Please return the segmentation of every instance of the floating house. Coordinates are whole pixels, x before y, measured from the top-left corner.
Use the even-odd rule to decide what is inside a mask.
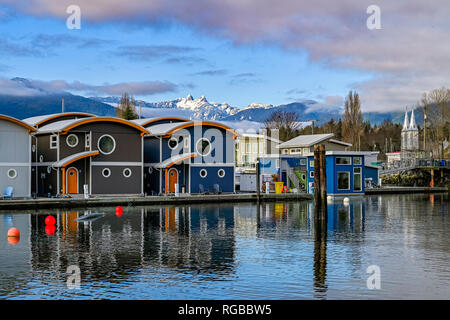
[[[109,117],[93,117],[81,116],[65,118],[65,114],[55,118],[48,116],[46,123],[41,123],[34,135],[31,147],[36,159],[32,176],[33,186],[33,193],[42,196],[46,196],[82,194],[86,185],[88,195],[143,194],[143,136],[149,132],[141,126],[132,122],[117,118]]]
[[[326,134],[300,135],[288,141],[284,142],[279,145],[280,153],[283,155],[292,155],[292,154],[304,156],[313,151],[315,145],[322,144],[325,146],[325,150],[328,151],[334,150],[335,151],[346,151],[352,144],[341,141],[334,139],[332,139],[334,135],[333,133],[328,133]]]
[[[29,197],[31,194],[31,164],[32,160],[30,147],[31,143],[31,134],[37,130],[23,121],[4,115],[0,115],[0,191],[2,195],[7,187],[12,187],[13,197]]]
[[[144,147],[144,161],[145,165],[144,182],[144,193],[149,194],[166,194],[179,192],[190,193],[221,192],[235,192],[235,186],[234,180],[235,166],[234,140],[239,135],[232,128],[215,122],[205,121],[185,121],[184,119],[167,117],[163,119],[155,120],[140,119],[133,121],[145,127],[150,133],[145,136]]]

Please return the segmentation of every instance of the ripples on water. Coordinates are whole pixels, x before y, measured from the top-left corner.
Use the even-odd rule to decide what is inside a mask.
[[[353,201],[347,207],[340,201],[327,204],[328,220],[321,226],[314,218],[314,208],[312,202],[265,203],[258,207],[253,204],[125,208],[123,216],[117,217],[113,208],[98,208],[91,211],[79,210],[0,213],[0,277],[0,298],[5,299],[367,299],[409,299],[450,299],[450,231],[448,195],[394,195],[390,196],[372,196]],[[381,290],[369,290],[366,285],[368,265],[379,265],[381,272]],[[66,283],[68,275],[66,271],[69,265],[78,265],[81,271],[81,289],[68,289]],[[105,212],[103,217],[90,223],[73,221],[85,212]],[[46,234],[44,220],[49,213],[58,220],[55,234]],[[13,225],[21,230],[21,238],[17,244],[8,244],[7,231]]]

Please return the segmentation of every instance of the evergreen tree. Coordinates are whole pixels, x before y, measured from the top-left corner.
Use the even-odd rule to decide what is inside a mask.
[[[133,120],[138,118],[136,111],[136,103],[135,99],[129,96],[128,93],[124,93],[121,99],[120,105],[116,108],[116,116],[127,120]]]

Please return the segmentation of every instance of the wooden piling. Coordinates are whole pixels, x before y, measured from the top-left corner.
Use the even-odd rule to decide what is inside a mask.
[[[260,200],[260,188],[261,190],[260,183],[260,162],[261,161],[257,160],[256,165],[256,185],[257,197],[258,203]]]
[[[315,206],[320,206],[321,200],[321,195],[320,174],[320,149],[318,145],[314,146],[314,192]]]
[[[322,143],[319,147],[320,155],[320,190],[321,200],[322,204],[326,205],[327,199],[327,187],[326,166],[326,158],[325,147]]]

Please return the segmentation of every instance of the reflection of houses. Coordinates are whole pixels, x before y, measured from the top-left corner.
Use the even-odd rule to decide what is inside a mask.
[[[165,118],[164,121],[152,121],[148,122],[144,119],[136,121],[144,126],[151,133],[145,136],[144,150],[145,176],[145,193],[152,194],[175,193],[178,185],[178,192],[195,193],[200,193],[208,191],[234,192],[234,140],[238,134],[229,127],[215,122],[187,121],[177,118]]]
[[[29,197],[31,193],[31,185],[30,181],[31,171],[31,154],[30,150],[31,138],[30,133],[36,131],[33,127],[24,122],[8,116],[0,115],[0,193],[3,194],[6,186],[10,186],[14,188],[13,192],[15,197]]]
[[[54,234],[46,234],[45,222],[46,214],[30,214],[31,265],[34,270],[49,270],[65,273],[68,265],[78,265],[83,273],[83,278],[109,279],[133,274],[137,271],[149,266],[197,270],[201,265],[201,273],[215,275],[217,271],[232,272],[234,260],[235,243],[233,231],[234,225],[233,208],[222,206],[197,207],[135,208],[128,210],[121,218],[115,217],[114,208],[104,209],[105,215],[98,220],[91,222],[78,222],[74,220],[86,212],[73,210],[54,213],[58,227]]]
[[[143,194],[142,185],[143,168],[142,163],[143,135],[148,133],[144,128],[134,123],[117,118],[105,117],[80,117],[75,118],[49,122],[39,127],[32,144],[32,149],[36,160],[35,167],[32,177],[34,184],[33,192],[40,195],[75,194],[83,193],[83,185],[87,185],[89,194]]]

